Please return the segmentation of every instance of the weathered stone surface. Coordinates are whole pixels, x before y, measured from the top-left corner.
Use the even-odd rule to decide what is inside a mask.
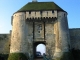
[[[10,50],[10,34],[0,34],[0,54],[8,54]]]
[[[58,60],[56,58],[60,58],[62,56],[62,54],[69,51],[69,43],[70,39],[69,34],[69,30],[67,20],[67,14],[64,12],[58,12],[58,18],[57,22],[54,23],[56,23],[55,28],[57,27],[58,30],[55,29],[55,33],[54,31],[56,37],[54,38],[56,38],[55,43],[55,50],[54,55],[55,59]],[[64,15],[65,13],[65,17]],[[63,57],[64,59],[64,56]],[[69,59],[69,58],[68,57],[68,59]],[[62,59],[60,59],[60,60],[61,60]]]
[[[26,45],[27,41],[26,38],[28,37],[24,37],[28,34],[26,34],[27,30],[26,32],[26,28],[25,24],[26,26],[25,19],[25,13],[23,12],[19,12],[21,13],[17,13],[13,15],[14,19],[13,17],[13,22],[12,31],[11,42],[10,53],[21,52],[26,53],[27,47],[27,43]],[[23,46],[24,46],[24,47],[23,48]]]
[[[80,28],[72,28],[74,29],[69,29],[70,35],[71,48],[72,49],[78,50],[79,49],[80,51]]]
[[[54,24],[55,23],[45,23],[45,34],[46,46],[46,54],[51,58],[52,58],[54,54],[55,42],[54,27],[53,28]]]

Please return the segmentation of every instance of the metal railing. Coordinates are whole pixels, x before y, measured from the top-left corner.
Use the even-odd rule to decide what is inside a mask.
[[[33,55],[31,55],[30,57],[29,55],[29,60],[33,60]]]
[[[29,55],[29,53],[25,53],[25,54],[28,59],[29,60],[33,60],[33,55]]]
[[[29,60],[33,60],[33,56],[31,55]]]
[[[43,55],[43,60],[50,60],[47,55]]]

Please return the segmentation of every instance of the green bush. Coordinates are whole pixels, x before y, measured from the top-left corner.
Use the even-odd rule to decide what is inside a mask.
[[[73,56],[71,52],[64,52],[62,56],[55,59],[53,60],[74,60]]]
[[[28,60],[30,58],[24,55],[26,54],[21,53],[10,53],[9,56],[8,60]]]
[[[0,54],[0,59],[7,60],[8,58],[8,54]]]
[[[80,60],[80,50],[78,50],[72,49],[72,53],[75,60]]]

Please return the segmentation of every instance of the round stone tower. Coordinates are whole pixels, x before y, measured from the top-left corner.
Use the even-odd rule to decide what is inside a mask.
[[[25,12],[16,12],[16,13],[14,13],[12,17],[14,18],[12,19],[12,35],[11,35],[10,55],[9,55],[9,60],[15,59],[14,60],[20,59],[20,58],[24,58],[22,57],[22,54],[23,56],[26,56],[24,55],[26,53],[26,50],[27,50],[27,40],[26,40],[27,37],[26,37],[26,33],[28,32],[26,31],[26,23],[25,23],[25,18],[27,18],[25,17],[26,14],[25,14]],[[13,58],[13,56],[16,56],[16,59],[15,58]],[[28,58],[24,57],[25,58],[25,60]],[[21,55],[19,56],[19,55]],[[24,54],[23,53],[24,53]],[[16,55],[17,55],[17,56]],[[21,56],[21,57],[20,56]]]
[[[56,35],[55,39],[56,37],[55,42],[55,46],[54,59],[63,59],[61,60],[69,59],[67,60],[71,59],[69,58],[71,53],[70,54],[69,48],[70,50],[70,38],[68,25],[67,16],[67,12],[63,11],[58,11],[58,17],[57,21],[54,26],[56,26],[57,29],[55,33]]]
[[[16,52],[20,53],[22,53],[20,52],[25,53],[27,49],[26,44],[27,43],[26,40],[26,29],[25,16],[25,12],[18,12],[14,14],[13,15],[13,25],[12,23],[13,27],[12,25],[12,31],[11,42],[10,53],[16,53]],[[24,46],[24,47],[23,48],[23,46]]]

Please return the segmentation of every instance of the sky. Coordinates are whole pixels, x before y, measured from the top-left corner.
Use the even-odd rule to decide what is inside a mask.
[[[29,2],[32,2],[32,0],[0,0],[0,34],[6,34],[10,32],[11,29],[12,31],[11,21],[11,17],[13,14],[13,13],[17,11],[22,7]],[[69,28],[80,28],[80,24],[79,26],[80,22],[80,14],[79,16],[80,12],[80,0],[36,0],[39,2],[52,2],[50,1],[54,2],[59,6],[66,11],[67,11],[68,15],[68,22]]]
[[[9,30],[12,30],[11,21],[11,17],[13,14],[13,13],[17,11],[22,7],[29,2],[32,2],[32,0],[0,0],[0,34],[7,34],[11,31]],[[38,0],[38,2],[54,2],[68,13],[68,22],[69,28],[80,28],[80,24],[79,26],[80,22],[80,14],[79,16],[80,12],[80,0]]]

